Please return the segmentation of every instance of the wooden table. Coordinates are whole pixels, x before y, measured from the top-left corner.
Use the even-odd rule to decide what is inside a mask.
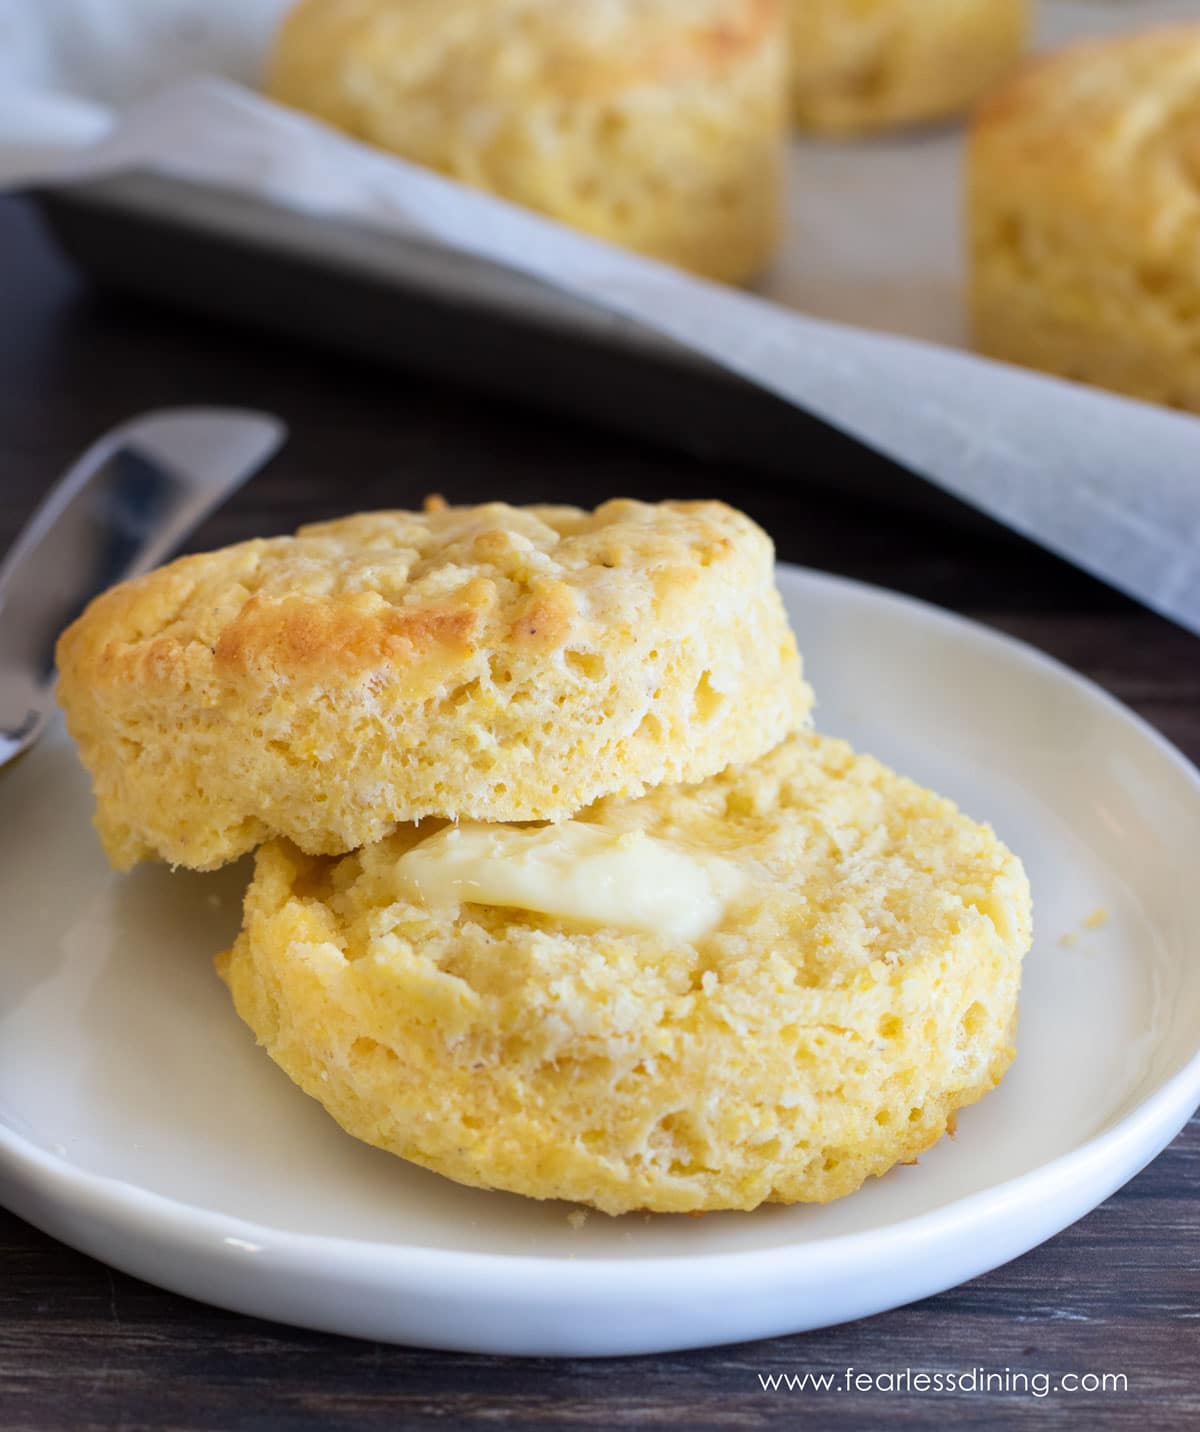
[[[1200,1426],[1200,1122],[1196,1121],[1158,1161],[1092,1215],[1026,1257],[945,1295],[853,1325],[745,1346],[623,1361],[515,1360],[431,1353],[357,1342],[256,1322],[172,1296],[92,1262],[0,1211],[0,1424],[4,1429],[110,1427],[514,1426],[856,1429],[875,1425],[1052,1426],[1073,1415],[1079,1427],[1181,1428]],[[802,455],[792,482],[698,461],[390,372],[90,292],[57,257],[21,203],[0,202],[0,549],[9,542],[48,482],[98,432],[138,410],[197,401],[247,403],[280,412],[293,427],[287,451],[196,536],[196,547],[276,532],[353,507],[407,505],[433,489],[461,502],[493,497],[591,502],[619,494],[731,496],[774,533],[782,557],[873,581],[948,606],[1018,636],[1092,677],[1148,719],[1195,760],[1200,758],[1200,642],[1055,559],[988,525],[974,528],[817,493],[804,480]],[[1128,1393],[1046,1397],[763,1392],[759,1373],[867,1369],[977,1367],[1128,1374]]]

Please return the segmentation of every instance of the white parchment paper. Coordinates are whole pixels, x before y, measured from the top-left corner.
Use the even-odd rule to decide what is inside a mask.
[[[708,284],[608,246],[372,150],[262,99],[251,89],[282,0],[0,0],[0,184],[67,183],[94,176],[148,169],[227,187],[310,212],[339,216],[493,261],[636,320],[842,428],[1047,547],[1200,632],[1200,420],[974,358],[963,351],[957,211],[961,140],[953,131],[847,145],[796,144],[793,159],[793,239],[760,296]],[[1200,0],[1060,0],[1045,6],[1044,39],[1184,17],[1200,18]]]

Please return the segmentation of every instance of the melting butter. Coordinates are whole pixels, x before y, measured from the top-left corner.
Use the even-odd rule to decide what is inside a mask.
[[[732,862],[685,849],[640,831],[620,832],[579,821],[569,821],[535,829],[469,822],[446,827],[405,853],[396,864],[402,888],[415,902],[431,907],[469,903],[527,910],[576,924],[612,927],[693,942],[719,924],[730,901],[746,886],[745,873]]]

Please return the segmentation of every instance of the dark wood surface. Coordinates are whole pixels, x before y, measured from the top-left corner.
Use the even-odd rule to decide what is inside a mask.
[[[157,1290],[78,1255],[0,1210],[0,1428],[427,1426],[688,1427],[1046,1426],[1180,1428],[1200,1426],[1200,1121],[1195,1121],[1164,1155],[1101,1208],[1033,1253],[948,1294],[846,1327],[730,1348],[618,1361],[518,1360],[435,1354],[317,1335],[241,1318]],[[159,405],[203,401],[257,404],[284,415],[293,433],[285,453],[194,538],[197,547],[291,529],[301,521],[360,507],[408,504],[435,490],[461,502],[495,496],[592,502],[611,496],[721,495],[735,500],[773,531],[782,557],[869,580],[940,603],[1017,635],[1095,679],[1142,714],[1194,759],[1200,758],[1200,642],[1048,555],[990,526],[971,527],[837,496],[808,482],[801,450],[791,480],[710,464],[391,372],[90,291],[57,257],[23,204],[0,202],[0,549],[11,539],[47,484],[100,431],[134,412]],[[1128,1393],[1029,1396],[763,1392],[758,1374],[844,1370],[967,1369],[1126,1373]]]

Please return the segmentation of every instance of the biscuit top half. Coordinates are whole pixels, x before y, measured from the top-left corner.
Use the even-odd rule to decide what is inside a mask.
[[[650,624],[664,630],[686,619],[689,606],[708,589],[760,579],[771,563],[771,541],[751,520],[720,503],[610,501],[593,512],[568,507],[450,506],[433,497],[422,513],[386,510],[303,527],[296,535],[254,541],[181,559],[102,595],[60,640],[60,664],[71,671],[86,662],[93,684],[137,684],[170,692],[188,678],[188,667],[209,667],[236,683],[320,686],[377,673],[383,665],[418,697],[481,648],[500,658],[534,661],[562,652],[620,650]]]
[[[1028,197],[1053,209],[1064,201],[1078,217],[1080,241],[1086,241],[1087,227],[1093,220],[1168,249],[1200,240],[1200,25],[1179,25],[1079,43],[1031,62],[978,110],[971,138],[975,172],[995,195],[1009,195],[1017,205]]]
[[[611,501],[591,512],[568,507],[450,506],[433,499],[424,511],[363,514],[179,560],[101,595],[59,640],[59,698],[96,792],[100,834],[118,866],[154,856],[209,869],[280,833],[310,853],[337,853],[383,837],[395,823],[433,816],[495,821],[560,820],[605,794],[638,794],[661,782],[701,780],[733,762],[755,759],[804,722],[812,702],[774,578],[772,543],[750,519],[720,503]]]
[[[386,62],[390,83],[399,95],[424,96],[432,104],[471,107],[479,94],[594,101],[639,87],[720,79],[729,68],[783,33],[780,0],[300,0],[284,20],[268,77],[268,88],[285,102],[293,91],[304,91],[310,108],[314,94],[338,89],[342,108],[351,104],[342,82],[354,67]]]

